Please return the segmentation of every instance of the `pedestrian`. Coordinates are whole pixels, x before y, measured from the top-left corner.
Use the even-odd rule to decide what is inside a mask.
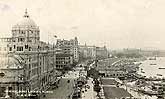
[[[70,83],[70,80],[66,81],[69,83]]]
[[[68,98],[70,99],[70,95],[68,95]]]

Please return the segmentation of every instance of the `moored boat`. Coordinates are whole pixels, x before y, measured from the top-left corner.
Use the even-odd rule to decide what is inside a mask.
[[[157,76],[162,76],[162,74],[157,74]]]
[[[146,73],[143,71],[141,71],[141,73]]]
[[[165,69],[165,67],[160,67],[157,69]]]
[[[156,60],[156,56],[154,57],[149,58],[149,60]]]
[[[156,63],[152,63],[149,65],[158,65]]]

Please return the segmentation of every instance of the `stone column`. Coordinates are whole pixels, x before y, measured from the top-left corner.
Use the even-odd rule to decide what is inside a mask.
[[[9,98],[8,92],[9,90],[7,85],[6,88],[6,94],[5,98]]]

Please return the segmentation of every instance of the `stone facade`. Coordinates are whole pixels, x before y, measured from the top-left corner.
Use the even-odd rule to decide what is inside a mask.
[[[56,55],[56,69],[59,70],[63,70],[69,68],[73,63],[73,58],[72,60],[73,56],[69,54],[59,53],[57,54]]]
[[[58,39],[57,42],[56,47],[62,49],[63,53],[73,55],[73,58],[74,62],[78,62],[79,60],[79,52],[78,48],[79,50],[78,41],[77,37],[73,38],[75,39],[68,40],[64,40]]]
[[[24,16],[22,20],[12,27],[12,37],[10,38],[1,38],[0,49],[1,64],[0,69],[0,97],[11,97],[13,98],[18,97],[24,94],[25,92],[24,96],[32,96],[32,92],[33,92],[33,96],[36,95],[40,95],[42,91],[47,90],[51,84],[55,83],[56,79],[56,73],[57,73],[55,69],[56,61],[55,47],[46,43],[42,41],[40,41],[40,32],[39,28],[35,23],[30,17],[26,11]]]
[[[96,47],[96,55],[97,59],[103,59],[108,58],[108,51],[106,47],[106,46],[102,47]]]
[[[82,57],[87,58],[96,59],[96,46],[89,46],[85,44],[86,45],[80,45],[79,48],[80,55],[82,55]]]

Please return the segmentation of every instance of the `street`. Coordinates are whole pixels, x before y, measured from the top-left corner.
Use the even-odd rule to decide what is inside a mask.
[[[51,88],[47,91],[51,93],[47,93],[44,95],[46,95],[45,97],[41,97],[41,99],[71,99],[71,97],[68,97],[72,95],[74,89],[73,88],[76,80],[81,74],[81,76],[86,75],[86,72],[81,71],[84,69],[81,67],[82,68],[78,67],[74,70],[76,71],[70,71],[61,77],[60,82],[59,80],[58,88],[52,89]],[[91,78],[88,82],[88,84],[90,87],[91,88],[87,90],[87,93],[86,91],[83,95],[82,93],[82,98],[84,99],[88,99],[86,98],[91,97],[90,99],[93,99],[93,87],[92,80]],[[69,83],[68,81],[69,79]]]
[[[74,85],[74,81],[76,78],[78,72],[69,72],[69,73],[62,77],[60,81],[59,82],[58,86],[60,87],[53,89],[50,88],[48,91],[52,92],[51,93],[47,93],[46,96],[47,97],[43,97],[40,99],[68,99],[71,94],[72,94]],[[69,79],[70,82],[68,82]]]

